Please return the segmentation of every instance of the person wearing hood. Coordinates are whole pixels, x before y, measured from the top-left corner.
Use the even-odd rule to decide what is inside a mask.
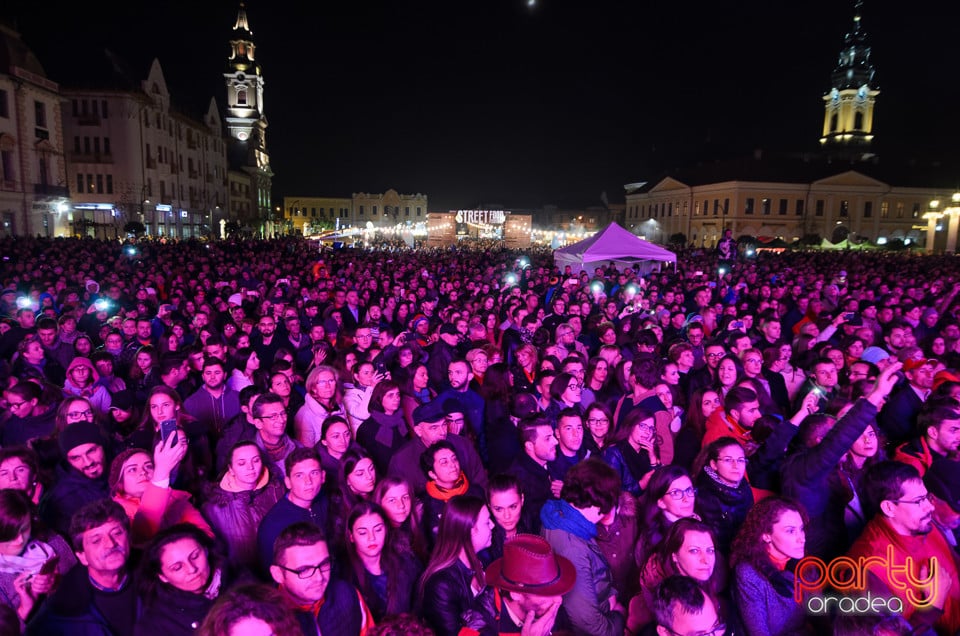
[[[67,369],[67,376],[63,389],[64,397],[85,397],[94,408],[98,417],[105,418],[109,412],[111,404],[111,396],[109,391],[99,383],[100,377],[92,362],[87,358],[78,356],[73,359]]]
[[[562,606],[576,632],[598,636],[621,636],[624,632],[626,610],[617,600],[610,568],[597,543],[597,522],[618,503],[622,482],[616,471],[598,459],[590,458],[576,465],[568,471],[558,500],[548,500],[541,510],[543,535],[557,556],[569,560],[576,567],[576,579],[572,590],[563,596]]]
[[[98,425],[91,421],[81,420],[66,427],[59,435],[59,445],[65,459],[57,467],[57,478],[52,488],[45,494],[40,503],[40,518],[51,528],[64,535],[69,531],[70,521],[74,513],[86,504],[109,497],[106,470],[106,442]]]

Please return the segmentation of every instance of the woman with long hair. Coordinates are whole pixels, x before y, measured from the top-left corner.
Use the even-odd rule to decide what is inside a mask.
[[[192,523],[181,523],[170,527],[157,534],[146,549],[140,564],[138,578],[143,609],[134,631],[135,636],[147,636],[161,633],[167,636],[188,636],[195,633],[196,626],[204,620],[220,593],[227,585],[227,575],[222,558],[216,553],[212,539]]]
[[[622,427],[618,432],[617,441],[603,452],[603,460],[617,471],[621,477],[623,489],[636,497],[641,495],[660,463],[656,436],[654,415],[642,408],[635,408],[627,415]]]
[[[583,441],[583,447],[590,451],[590,456],[599,456],[613,443],[616,436],[612,424],[613,416],[609,407],[601,401],[596,401],[586,408],[583,418],[586,430]]]
[[[77,562],[73,552],[63,538],[54,532],[45,530],[34,520],[36,513],[34,505],[26,493],[20,490],[5,489],[0,491],[0,603],[15,609],[22,622],[26,620],[42,596],[51,592],[56,584],[58,575],[65,575]],[[58,559],[54,571],[42,575],[41,568],[52,559]]]
[[[717,366],[717,370],[716,381],[713,387],[723,400],[729,390],[735,386],[737,382],[743,375],[743,370],[740,362],[738,358],[732,354],[728,354],[721,358]]]
[[[386,514],[377,504],[363,500],[354,506],[347,519],[347,549],[350,565],[350,579],[360,592],[375,621],[379,622],[386,616],[391,616],[411,611],[414,598],[415,586],[422,569],[413,554],[400,550],[389,539],[392,530]]]
[[[349,426],[344,417],[337,415],[333,415],[324,420],[321,430],[321,440],[315,445],[315,450],[319,455],[322,467],[325,473],[325,484],[328,490],[334,492],[339,489],[341,472],[343,468],[342,461],[344,455],[348,450],[361,448],[353,440],[352,433]]]
[[[227,383],[228,387],[234,391],[238,392],[247,386],[257,383],[256,373],[260,370],[261,362],[255,350],[249,347],[243,347],[238,349],[230,358],[231,373]]]
[[[369,416],[359,427],[356,432],[357,442],[371,455],[379,472],[385,474],[391,457],[408,437],[409,429],[401,411],[401,393],[399,385],[391,380],[382,380],[373,389],[369,401]]]
[[[174,485],[178,488],[198,493],[204,484],[203,476],[212,471],[213,465],[213,458],[206,432],[197,420],[183,409],[183,403],[178,393],[165,385],[157,385],[150,390],[145,401],[145,410],[137,429],[126,438],[126,446],[147,449],[154,449],[161,439],[161,423],[171,420],[175,422],[178,435],[186,439],[188,443],[188,454],[183,460],[178,468]]]
[[[190,523],[212,537],[213,531],[197,509],[190,503],[190,493],[168,487],[159,487],[157,483],[169,482],[170,475],[176,468],[186,453],[187,445],[185,439],[178,437],[175,444],[172,438],[157,444],[154,456],[139,448],[129,449],[118,454],[111,464],[108,481],[113,499],[122,506],[131,521],[131,544],[140,548],[162,529],[181,523]]]
[[[689,518],[700,519],[695,510],[697,491],[688,472],[682,467],[670,465],[662,467],[655,472],[639,502],[638,524],[641,539],[637,543],[634,556],[638,567],[642,568],[650,556],[659,546],[671,526],[680,519]]]
[[[138,400],[145,400],[148,390],[160,382],[156,370],[159,359],[156,348],[151,345],[144,345],[135,352],[133,363],[129,368],[127,386],[135,390]]]
[[[278,371],[271,370],[268,380],[268,390],[273,393],[281,397],[287,417],[287,424],[286,431],[289,436],[293,437],[294,429],[294,419],[296,414],[303,405],[305,399],[294,389],[290,378],[286,372],[277,370]]]
[[[524,344],[517,348],[515,355],[516,363],[512,371],[513,377],[513,387],[515,391],[520,392],[534,393],[539,360],[538,349],[531,344]]]
[[[749,512],[733,543],[730,563],[733,570],[735,599],[748,636],[783,636],[808,633],[806,609],[795,600],[794,591],[796,562],[805,556],[805,528],[807,524],[806,514],[799,505],[787,498],[775,496],[761,500]]]
[[[675,439],[674,447],[675,451],[673,463],[691,470],[697,455],[701,451],[702,442],[706,429],[706,423],[711,414],[716,410],[722,408],[722,403],[719,393],[711,387],[703,387],[693,392],[689,402],[690,407],[685,414],[684,422]]]
[[[407,427],[412,430],[414,424],[413,413],[418,406],[428,403],[436,397],[436,391],[429,386],[429,371],[425,364],[417,362],[411,365],[411,371],[407,379],[402,383],[401,390],[402,395],[401,406]]]
[[[576,376],[569,373],[561,372],[554,377],[550,386],[551,403],[544,412],[545,417],[550,421],[552,425],[556,426],[560,411],[569,408],[575,409],[578,413],[582,413],[582,408],[580,403],[583,385]]]
[[[486,587],[484,569],[478,553],[490,546],[493,526],[489,510],[481,498],[468,496],[455,496],[448,502],[440,523],[436,545],[419,584],[419,603],[423,617],[438,636],[457,636],[464,627],[483,634],[497,633],[493,603],[493,591]]]
[[[387,540],[395,545],[396,550],[408,552],[417,558],[421,564],[425,564],[429,558],[429,552],[422,524],[423,506],[416,498],[408,481],[402,477],[386,476],[378,483],[373,494],[373,502],[380,506],[384,511],[391,530]]]
[[[257,558],[257,533],[260,522],[265,514],[285,493],[282,476],[268,465],[260,448],[251,440],[235,443],[229,454],[227,467],[219,482],[208,487],[206,502],[201,509],[217,536],[223,539],[227,547],[230,562],[242,568],[254,569]]]
[[[697,488],[696,510],[704,522],[712,526],[715,530],[718,548],[724,554],[728,554],[731,543],[754,502],[753,492],[746,478],[747,460],[744,449],[738,441],[731,437],[721,437],[707,445],[698,457],[695,467],[697,471],[695,484]]]
[[[596,402],[605,402],[612,396],[607,387],[610,383],[611,377],[609,364],[605,359],[598,357],[594,357],[589,360],[585,374],[584,387],[582,391],[581,404],[588,407]]]

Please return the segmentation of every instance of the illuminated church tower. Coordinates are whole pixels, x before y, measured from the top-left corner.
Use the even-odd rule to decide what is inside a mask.
[[[245,4],[241,2],[230,42],[230,52],[225,77],[227,90],[226,101],[226,120],[229,137],[229,149],[228,156],[231,168],[247,173],[251,179],[252,208],[260,221],[271,219],[271,185],[273,173],[271,169],[266,143],[266,129],[268,125],[264,112],[263,94],[264,82],[261,66],[255,60],[255,48],[245,9]]]
[[[869,59],[871,50],[866,41],[866,36],[861,23],[863,0],[855,0],[853,30],[846,34],[838,62],[832,73],[830,90],[824,97],[825,111],[822,135],[819,142],[826,147],[853,146],[863,149],[868,147],[874,136],[872,131],[874,104],[879,91],[874,83],[874,69]]]

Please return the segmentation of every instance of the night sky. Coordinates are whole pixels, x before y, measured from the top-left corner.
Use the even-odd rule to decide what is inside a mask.
[[[499,205],[509,208],[595,205],[604,190],[611,201],[623,201],[623,184],[653,179],[670,167],[748,154],[755,150],[814,150],[822,128],[822,100],[845,33],[852,25],[852,0],[607,1],[504,0],[462,1],[332,1],[304,2],[249,0],[246,8],[266,81],[267,140],[275,173],[274,196],[348,196],[353,191],[427,193],[431,210]],[[188,112],[202,113],[211,95],[224,107],[223,71],[238,3],[224,0],[89,2],[8,0],[23,35],[54,81],[74,85],[90,57],[108,47],[144,77],[151,59],[158,56],[175,102]],[[960,3],[921,0],[909,2],[866,2],[863,19],[881,92],[875,111],[876,150],[883,156],[955,158],[960,139],[957,25]]]

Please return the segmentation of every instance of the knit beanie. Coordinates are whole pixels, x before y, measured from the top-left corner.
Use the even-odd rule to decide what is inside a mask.
[[[67,455],[72,449],[85,444],[96,444],[101,446],[105,446],[105,442],[98,425],[92,422],[84,421],[80,421],[73,424],[69,424],[59,435],[59,445],[64,455]]]

